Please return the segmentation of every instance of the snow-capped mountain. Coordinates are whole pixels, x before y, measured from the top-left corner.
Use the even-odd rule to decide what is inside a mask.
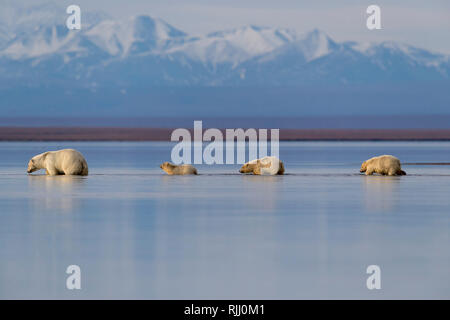
[[[82,30],[68,30],[65,25],[66,10],[53,4],[21,7],[12,0],[3,0],[0,12],[0,116],[27,116],[38,114],[43,116],[130,115],[233,115],[267,115],[342,114],[360,114],[376,112],[384,114],[405,112],[419,114],[426,112],[437,114],[449,113],[450,61],[449,56],[395,42],[372,43],[338,42],[332,39],[323,31],[299,32],[281,28],[250,26],[196,36],[190,35],[160,19],[143,15],[115,20],[100,12],[82,12]]]
[[[128,19],[116,21],[110,20],[103,21],[86,32],[84,37],[112,56],[119,56],[123,58],[130,55],[155,52],[163,53],[165,49],[178,39],[186,38],[187,34],[173,27],[162,20],[158,19],[154,19],[148,16],[137,16]]]
[[[287,29],[251,26],[211,33],[203,36],[191,36],[160,19],[144,15],[120,19],[112,19],[101,13],[82,12],[82,30],[68,30],[65,26],[65,9],[51,4],[22,8],[9,1],[9,6],[2,7],[0,30],[0,81],[9,85],[64,85],[64,81],[82,80],[75,84],[84,87],[101,87],[102,85],[128,87],[136,85],[181,86],[299,85],[317,83],[333,83],[337,84],[434,81],[449,81],[450,73],[449,57],[403,44],[388,42],[373,44],[350,42],[339,43],[330,38],[326,33],[317,29],[302,33]]]
[[[298,36],[296,32],[291,30],[252,26],[248,26],[236,29],[211,33],[205,36],[190,38],[183,43],[174,46],[168,49],[166,53],[181,53],[186,55],[191,59],[200,61],[206,64],[214,65],[225,63],[232,65],[234,67],[241,63],[254,57],[268,53],[288,43],[295,41]]]
[[[297,37],[294,41],[290,41],[284,45],[274,49],[268,54],[257,60],[260,62],[265,62],[276,59],[280,56],[293,55],[293,57],[301,60],[306,63],[326,55],[337,49],[338,45],[322,31],[316,29],[311,32],[303,34],[301,37]]]

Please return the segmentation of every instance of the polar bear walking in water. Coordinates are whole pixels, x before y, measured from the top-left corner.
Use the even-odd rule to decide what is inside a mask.
[[[272,156],[268,156],[260,159],[256,159],[249,162],[243,165],[239,171],[241,173],[252,173],[256,175],[282,175],[285,171],[283,162],[277,158]]]
[[[387,175],[391,176],[398,175],[406,175],[406,172],[401,169],[401,164],[399,159],[391,155],[381,155],[383,156],[374,157],[370,159],[363,162],[360,171],[361,173],[365,172],[366,175],[372,175],[373,173],[377,173],[383,175]]]
[[[65,149],[63,150],[46,152],[34,157],[29,161],[27,173],[31,173],[41,169],[45,169],[47,175],[53,176],[58,175],[73,175],[88,176],[88,165],[83,155],[78,151],[71,149]]]
[[[191,165],[186,165],[188,164],[182,165],[176,165],[169,162],[165,162],[159,166],[164,171],[169,175],[197,175],[197,169]]]

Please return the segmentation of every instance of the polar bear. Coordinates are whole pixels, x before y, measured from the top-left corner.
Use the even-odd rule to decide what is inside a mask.
[[[256,159],[249,162],[245,164],[240,168],[239,173],[252,173],[256,175],[282,175],[285,171],[283,162],[277,158],[272,156],[268,156],[260,159]]]
[[[189,174],[197,175],[197,169],[191,165],[186,165],[188,164],[182,165],[176,165],[169,162],[165,162],[159,166],[164,171],[169,175],[191,175]]]
[[[64,149],[64,150],[45,152],[34,157],[29,161],[27,173],[32,173],[41,169],[45,169],[47,175],[53,176],[58,175],[75,175],[88,176],[88,165],[83,155],[78,151],[71,149]]]
[[[377,173],[383,175],[387,175],[391,176],[398,175],[406,175],[406,172],[401,169],[401,164],[399,159],[391,155],[380,155],[382,156],[374,157],[363,162],[361,166],[360,173],[365,172],[366,175],[372,175],[373,173]]]

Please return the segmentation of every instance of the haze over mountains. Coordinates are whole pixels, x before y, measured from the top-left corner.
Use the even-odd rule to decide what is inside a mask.
[[[352,42],[336,42],[324,32],[316,29],[306,32],[271,27],[249,26],[197,36],[191,36],[160,19],[147,16],[124,17],[118,20],[101,13],[82,12],[82,31],[68,30],[65,25],[66,16],[65,9],[51,4],[41,6],[22,8],[10,2],[0,14],[0,115],[29,115],[38,108],[40,114],[70,115],[101,114],[164,115],[193,114],[217,116],[243,113],[249,115],[256,113],[267,116],[281,111],[287,115],[354,114],[388,113],[433,114],[449,113],[450,63],[449,56],[394,42],[363,44]]]

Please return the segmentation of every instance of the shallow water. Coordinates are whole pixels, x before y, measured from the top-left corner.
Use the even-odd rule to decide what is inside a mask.
[[[450,298],[450,224],[450,166],[404,166],[407,176],[398,177],[366,176],[358,174],[360,163],[367,158],[381,154],[394,154],[404,162],[450,162],[450,142],[281,142],[280,152],[288,173],[284,176],[264,177],[238,174],[239,165],[197,166],[201,175],[177,177],[164,175],[159,168],[160,163],[170,159],[170,143],[0,143],[0,298],[62,298],[66,299],[97,298],[177,299],[182,298],[287,299],[310,298]],[[90,166],[90,177],[52,177],[26,175],[26,165],[30,157],[41,152],[72,146],[85,154]],[[66,267],[73,264],[80,265],[82,272],[82,290],[66,290]],[[381,290],[368,290],[366,268],[374,264],[381,267]]]

